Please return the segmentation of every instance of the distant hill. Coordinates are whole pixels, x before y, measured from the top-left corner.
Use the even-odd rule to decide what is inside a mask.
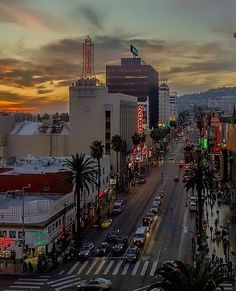
[[[219,87],[216,89],[209,89],[206,91],[205,91],[198,93],[189,94],[185,94],[181,96],[178,97],[183,99],[188,98],[194,98],[206,99],[214,97],[229,96],[236,96],[236,86],[234,87]]]
[[[177,108],[179,112],[186,109],[190,109],[194,107],[195,106],[199,106],[205,108],[207,108],[208,104],[208,99],[210,98],[214,98],[226,96],[235,96],[236,99],[236,86],[234,87],[222,87],[215,89],[209,89],[205,91],[199,93],[187,94],[181,96],[177,98]]]

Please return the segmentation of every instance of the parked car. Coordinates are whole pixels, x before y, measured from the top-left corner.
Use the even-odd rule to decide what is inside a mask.
[[[111,289],[112,285],[112,284],[111,280],[109,280],[102,278],[92,278],[94,279],[84,280],[80,281],[80,283],[76,286],[81,290],[107,290]]]
[[[159,195],[157,195],[154,197],[154,201],[157,201],[161,204],[163,197],[158,194]]]
[[[151,223],[154,221],[154,214],[150,212],[149,212],[145,215],[144,219],[145,218],[149,219]]]
[[[182,168],[183,168],[185,163],[183,162],[185,161],[180,161],[179,163],[179,167]]]
[[[192,201],[190,203],[189,209],[190,207],[190,211],[197,211],[197,203]]]
[[[179,176],[178,175],[174,177],[174,181],[177,182],[179,181]]]
[[[85,243],[81,246],[78,256],[79,254],[79,258],[84,259],[86,259],[94,254],[94,244],[92,243]]]
[[[113,247],[113,253],[114,255],[118,255],[118,256],[124,253],[125,249],[127,248],[128,242],[128,237],[123,235],[124,236],[119,236],[117,237],[115,245]]]
[[[152,207],[160,207],[161,203],[162,202],[158,200],[154,200],[152,204]]]
[[[142,225],[147,227],[147,231],[151,230],[150,229],[150,228],[152,221],[149,219],[151,218],[145,217],[144,216]]]
[[[105,242],[100,242],[102,243],[98,246],[97,251],[97,255],[100,256],[104,256],[109,253],[110,249],[110,246],[108,242],[104,241]]]
[[[101,228],[104,229],[108,229],[112,224],[112,219],[108,219],[104,220],[101,224]]]
[[[163,199],[164,195],[164,190],[159,190],[156,194],[156,196],[161,196]]]
[[[139,257],[140,253],[140,248],[137,246],[132,246],[127,252],[125,257],[128,262],[132,263],[137,261]]]
[[[160,209],[160,205],[158,206],[152,206],[149,211],[151,212],[149,213],[154,213],[152,214],[157,215],[159,213]]]
[[[117,229],[109,231],[109,233],[107,235],[107,241],[110,242],[116,241],[116,240],[118,236],[120,231],[118,230],[120,229]]]
[[[141,174],[138,179],[138,184],[144,184],[146,182],[146,178],[144,174]]]
[[[188,181],[189,178],[187,174],[184,174],[182,182],[183,180],[184,183]]]

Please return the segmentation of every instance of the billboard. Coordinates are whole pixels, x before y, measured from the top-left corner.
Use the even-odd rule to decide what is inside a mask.
[[[134,56],[138,56],[138,49],[136,48],[132,45],[130,45],[130,51]]]
[[[142,105],[138,105],[138,134],[142,134],[143,132],[143,107]]]

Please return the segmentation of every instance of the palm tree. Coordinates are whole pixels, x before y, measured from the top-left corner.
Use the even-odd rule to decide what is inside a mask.
[[[98,173],[97,190],[97,199],[96,203],[97,211],[97,223],[99,223],[99,213],[100,209],[99,204],[99,197],[101,185],[101,166],[100,161],[103,156],[104,150],[104,146],[101,141],[95,140],[90,147],[91,152],[91,156],[96,160],[97,160],[98,169]]]
[[[81,196],[84,190],[87,190],[88,194],[90,191],[90,187],[97,186],[97,166],[96,162],[92,159],[87,157],[82,153],[78,154],[72,155],[70,159],[65,159],[65,167],[69,170],[61,170],[66,174],[62,177],[66,183],[74,186],[74,200],[76,204],[76,224],[77,226],[75,234],[76,243],[76,247],[80,248],[82,240],[81,233],[81,206],[80,204],[81,200]]]
[[[161,268],[157,269],[156,275],[160,275],[164,279],[162,281],[155,283],[150,286],[148,290],[159,287],[167,291],[204,291],[215,291],[216,289],[221,283],[230,278],[225,278],[223,270],[222,265],[216,267],[212,265],[211,260],[204,258],[199,258],[194,265],[190,265],[178,260],[164,264]]]
[[[195,152],[195,160],[193,161],[190,169],[189,178],[185,185],[186,190],[192,189],[196,188],[198,197],[198,231],[198,241],[199,249],[201,249],[201,242],[203,234],[203,226],[202,219],[204,207],[204,200],[202,196],[203,191],[207,190],[211,191],[213,186],[214,180],[214,174],[208,162],[205,158],[201,150],[197,152]]]
[[[134,146],[138,146],[140,143],[140,135],[139,134],[135,132],[133,136],[132,134],[132,141]]]
[[[120,135],[114,135],[112,138],[112,148],[116,153],[116,197],[117,199],[118,191],[118,183],[119,167],[119,162],[118,157],[119,157],[118,153],[121,152],[122,148],[122,140]]]

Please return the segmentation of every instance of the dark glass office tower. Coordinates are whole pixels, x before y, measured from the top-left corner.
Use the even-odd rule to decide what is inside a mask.
[[[121,65],[106,65],[106,84],[109,89],[109,92],[114,93],[118,93],[118,92],[138,97],[138,102],[146,101],[147,96],[149,96],[150,108],[150,127],[156,127],[158,124],[158,72],[151,66],[145,63],[142,59],[137,57],[138,58],[121,58]]]

